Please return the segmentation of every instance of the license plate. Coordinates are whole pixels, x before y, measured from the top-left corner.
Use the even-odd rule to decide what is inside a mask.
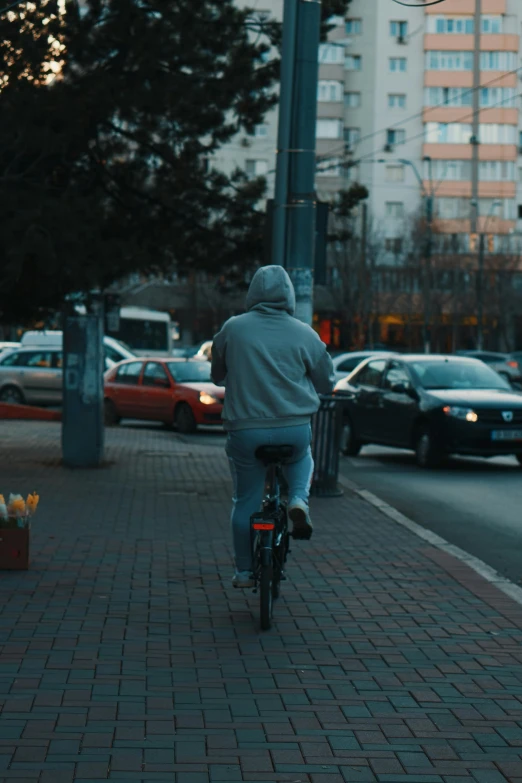
[[[493,441],[517,441],[522,440],[522,430],[499,430],[497,431],[492,431],[491,436]]]

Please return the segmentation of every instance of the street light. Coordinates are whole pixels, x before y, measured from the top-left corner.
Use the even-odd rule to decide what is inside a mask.
[[[489,222],[493,216],[493,212],[495,208],[502,205],[502,201],[497,199],[492,202],[491,207],[482,230],[479,235],[479,243],[477,289],[477,349],[481,351],[484,343],[483,334],[483,303],[484,299],[483,294],[484,263],[485,247],[485,238]],[[478,201],[473,200],[471,205],[476,208],[478,217],[479,203]]]
[[[411,167],[420,185],[422,195],[424,200],[426,224],[425,261],[424,290],[424,321],[423,332],[424,350],[428,355],[431,351],[431,341],[430,334],[431,312],[430,302],[431,296],[431,269],[432,247],[432,230],[433,216],[434,194],[432,164],[432,160],[431,156],[424,156],[423,161],[427,162],[429,166],[429,191],[426,190],[423,179],[414,162],[408,159],[403,158],[397,159],[397,162]],[[383,163],[388,163],[389,161],[385,159],[379,159],[378,162]]]

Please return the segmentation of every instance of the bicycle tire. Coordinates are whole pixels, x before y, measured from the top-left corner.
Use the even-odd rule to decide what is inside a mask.
[[[261,570],[259,583],[260,601],[260,624],[262,630],[269,630],[271,627],[273,599],[273,570],[271,565],[262,565]]]

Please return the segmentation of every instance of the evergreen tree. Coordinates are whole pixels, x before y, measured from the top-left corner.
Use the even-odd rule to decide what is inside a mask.
[[[232,0],[82,0],[39,0],[21,3],[0,15],[0,291],[0,319],[18,322],[40,310],[57,308],[68,293],[102,287],[132,271],[154,272],[175,266],[179,269],[238,270],[261,256],[264,217],[259,208],[265,185],[263,180],[248,181],[241,171],[228,175],[211,167],[212,156],[240,130],[251,132],[277,100],[278,58],[267,56],[280,35],[280,26],[274,23],[252,35],[250,10],[237,8]],[[322,8],[325,18],[332,13],[344,13],[348,0],[331,0]]]

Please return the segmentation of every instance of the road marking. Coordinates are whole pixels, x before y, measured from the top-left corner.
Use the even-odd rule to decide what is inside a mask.
[[[343,476],[339,476],[339,483],[372,505],[389,518],[407,529],[432,545],[462,561],[482,577],[522,606],[522,588],[510,581],[484,562],[459,547],[451,544],[437,534],[423,527],[406,516],[373,493],[360,487],[356,484]]]

